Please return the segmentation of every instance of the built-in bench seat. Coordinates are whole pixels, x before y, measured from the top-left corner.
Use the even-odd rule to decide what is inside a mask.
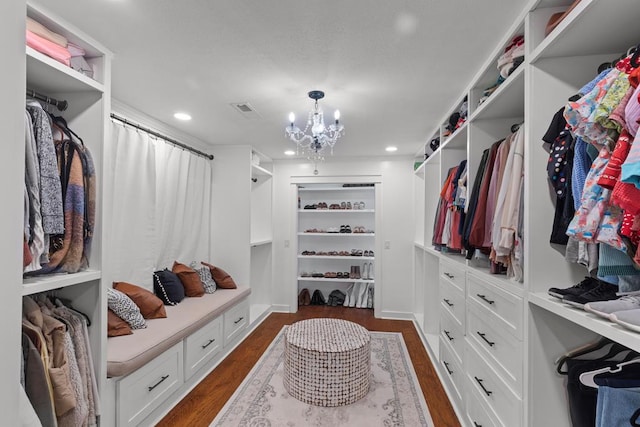
[[[238,287],[238,289],[219,289],[212,294],[206,294],[202,297],[186,298],[175,306],[166,306],[167,318],[147,320],[147,328],[135,330],[132,335],[113,337],[108,338],[107,353],[107,377],[123,377],[137,370],[154,359],[216,318],[224,313],[250,294],[250,287]]]

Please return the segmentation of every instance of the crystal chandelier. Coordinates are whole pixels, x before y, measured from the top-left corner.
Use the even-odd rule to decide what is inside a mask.
[[[287,136],[297,145],[297,155],[303,154],[309,159],[315,162],[323,160],[327,147],[330,148],[331,155],[333,155],[333,148],[337,141],[343,134],[344,127],[339,121],[340,113],[337,109],[334,114],[334,122],[328,126],[325,125],[323,113],[318,104],[318,100],[324,98],[324,91],[314,90],[307,93],[309,97],[315,101],[314,108],[309,113],[307,122],[305,128],[302,130],[295,125],[295,116],[293,112],[289,114],[289,120],[290,124],[285,129]]]

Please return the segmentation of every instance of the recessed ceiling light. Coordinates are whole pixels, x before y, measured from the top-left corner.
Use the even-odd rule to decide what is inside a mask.
[[[182,121],[188,121],[192,119],[191,115],[188,114],[183,112],[177,112],[174,114],[174,118],[175,118]]]
[[[395,146],[389,146],[384,149],[388,152],[394,152],[398,150],[399,149]]]
[[[284,155],[291,156],[295,155],[295,151],[289,150],[288,150],[283,153],[286,154]]]

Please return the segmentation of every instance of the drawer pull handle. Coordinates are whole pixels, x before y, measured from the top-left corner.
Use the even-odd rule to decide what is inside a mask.
[[[495,342],[492,342],[487,339],[485,333],[482,333],[477,331],[477,333],[489,346],[493,347],[495,344]]]
[[[495,300],[489,300],[486,296],[481,294],[477,294],[478,297],[486,302],[491,305],[495,303]]]
[[[158,386],[167,379],[169,378],[169,375],[164,375],[166,376],[162,376],[160,380],[155,384],[152,386],[148,386],[148,391],[150,392]]]
[[[215,342],[215,339],[210,339],[207,343],[201,346],[203,350],[204,349],[205,349],[214,342]]]
[[[455,277],[455,276],[447,272],[444,272],[443,274],[450,279],[454,279]]]
[[[455,304],[451,303],[449,299],[443,299],[443,300],[449,307],[453,307],[454,305]]]
[[[474,376],[474,378],[479,385],[480,386],[487,396],[491,396],[491,395],[493,392],[486,389],[483,384],[483,380],[478,378]]]
[[[449,363],[448,363],[445,361],[443,361],[443,365],[444,364],[447,371],[449,375],[453,374],[453,371],[449,369]]]
[[[244,317],[240,317],[238,320],[234,321],[234,324],[238,324],[240,322],[244,319]]]
[[[474,422],[474,427],[482,427],[482,425],[477,423],[477,422],[474,421],[473,424]]]
[[[454,340],[454,338],[450,336],[450,332],[446,330],[443,330],[444,333],[449,340],[452,341]]]

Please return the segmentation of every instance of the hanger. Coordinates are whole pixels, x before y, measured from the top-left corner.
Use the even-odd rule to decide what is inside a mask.
[[[63,126],[60,126],[63,130],[66,135],[72,140],[72,136],[73,136],[79,140],[81,145],[84,147],[84,143],[82,139],[72,130],[69,127],[66,120],[63,117],[50,114],[50,116],[55,124],[60,125],[60,124]]]
[[[606,367],[582,373],[579,378],[581,383],[586,386],[594,388],[598,388],[598,385],[595,383],[594,378],[597,375],[604,373],[617,373],[622,371],[624,367],[629,365],[634,364],[640,363],[640,358],[636,358],[628,361],[617,364],[615,368]]]
[[[601,338],[594,342],[589,343],[585,345],[569,351],[558,358],[555,362],[557,366],[556,369],[557,373],[563,375],[567,375],[568,372],[562,371],[562,367],[566,362],[567,360],[575,358],[598,350],[603,348],[608,345],[617,344],[605,337],[601,337]]]

